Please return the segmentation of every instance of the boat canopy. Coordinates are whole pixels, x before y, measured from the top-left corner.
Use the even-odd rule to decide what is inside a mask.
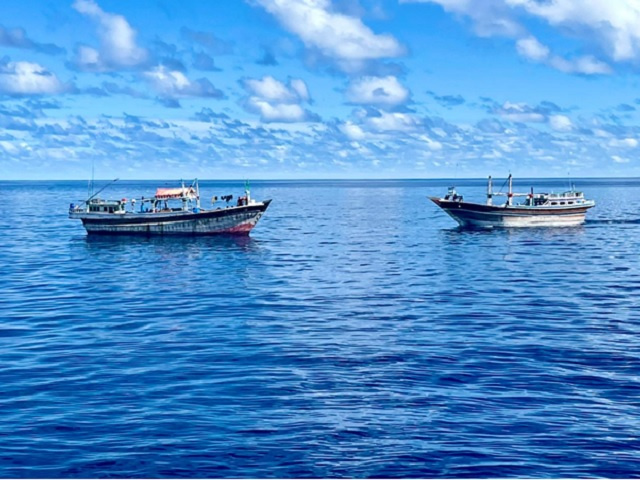
[[[157,188],[155,195],[155,198],[159,200],[174,199],[189,198],[194,199],[197,197],[196,190],[192,187],[182,187],[180,188]]]

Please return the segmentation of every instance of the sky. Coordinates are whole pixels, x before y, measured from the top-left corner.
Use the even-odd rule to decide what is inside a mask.
[[[573,177],[640,176],[640,81],[640,2],[634,0],[228,0],[25,0],[0,2],[0,179],[87,179],[94,168],[96,178],[154,179],[190,178],[219,179],[406,178],[463,178],[513,175],[517,177]]]

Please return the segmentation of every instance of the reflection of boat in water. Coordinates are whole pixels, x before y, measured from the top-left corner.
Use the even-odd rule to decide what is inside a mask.
[[[433,202],[441,208],[463,227],[478,227],[482,228],[507,227],[576,226],[584,223],[587,210],[595,206],[595,202],[591,200],[586,200],[583,193],[577,191],[573,188],[566,192],[558,194],[552,193],[534,193],[532,188],[530,193],[512,193],[512,175],[508,176],[508,193],[493,193],[491,176],[489,177],[486,204],[465,202],[462,196],[457,193],[454,187],[450,188],[446,196],[442,198],[430,197]],[[493,196],[506,195],[506,202],[501,205],[493,205]],[[519,204],[513,204],[513,197],[526,197],[524,202]]]
[[[100,234],[191,235],[232,234],[248,235],[270,204],[271,200],[259,202],[252,199],[248,185],[245,186],[245,195],[238,198],[235,205],[229,207],[229,202],[234,198],[230,195],[222,196],[220,201],[225,201],[227,205],[209,209],[201,209],[198,183],[196,179],[190,187],[182,186],[178,188],[157,188],[155,196],[148,198],[142,197],[136,212],[136,199],[130,199],[131,208],[127,209],[127,199],[115,200],[103,200],[95,197],[101,190],[85,201],[83,205],[70,204],[69,217],[73,219],[80,219],[89,234]],[[212,203],[213,207],[220,200],[213,196]],[[178,206],[171,206],[177,202]]]

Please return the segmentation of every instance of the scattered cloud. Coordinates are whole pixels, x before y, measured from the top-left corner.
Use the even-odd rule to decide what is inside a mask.
[[[613,73],[610,66],[605,63],[598,60],[594,57],[589,55],[571,59],[567,59],[556,56],[550,57],[548,64],[554,68],[565,73],[571,73],[589,75],[604,75]]]
[[[537,109],[523,103],[519,103],[505,102],[504,104],[493,109],[493,113],[508,121],[522,123],[527,123],[531,122],[538,123],[546,122],[546,117],[544,113]]]
[[[544,63],[552,67],[565,73],[572,73],[588,75],[604,74],[608,74],[612,73],[611,68],[606,64],[589,55],[571,59],[567,59],[556,55],[552,55],[549,48],[541,43],[534,37],[530,36],[519,39],[516,43],[517,50],[520,55],[529,60],[540,63]]]
[[[569,29],[575,35],[581,34],[587,39],[592,36],[596,37],[608,51],[612,59],[616,61],[627,61],[637,59],[640,55],[640,31],[637,26],[640,22],[640,7],[635,0],[609,0],[605,2],[598,0],[566,0],[546,2],[542,2],[535,0],[504,0],[512,9],[526,12],[538,18],[546,21],[549,25],[563,29]]]
[[[136,44],[136,32],[130,25],[124,16],[103,11],[94,0],[75,0],[73,8],[83,15],[89,17],[98,24],[98,35],[100,39],[100,45],[99,50],[82,44],[78,46],[73,64],[82,71],[104,72],[122,69],[133,69],[145,63],[148,57],[148,52]]]
[[[178,70],[171,70],[164,66],[157,66],[143,73],[143,76],[154,89],[158,95],[159,100],[166,106],[172,108],[179,108],[178,98],[190,97],[224,98],[223,92],[218,89],[206,78],[202,78],[192,81],[182,72]]]
[[[389,112],[381,111],[368,111],[362,121],[364,128],[373,132],[412,132],[418,129],[420,122],[415,116],[410,114],[397,112]]]
[[[549,124],[552,129],[559,132],[566,132],[571,131],[575,128],[570,118],[564,115],[550,115],[548,121],[549,119]]]
[[[299,37],[306,47],[316,51],[325,57],[334,60],[343,70],[352,71],[363,67],[366,61],[398,57],[405,54],[405,49],[396,38],[388,34],[376,34],[357,17],[349,14],[334,11],[329,0],[254,0],[258,4],[275,17],[285,29]]]
[[[15,96],[46,95],[53,95],[69,92],[74,88],[71,84],[61,82],[56,75],[37,63],[21,61],[13,62],[9,61],[4,63],[0,63],[0,93]]]
[[[266,76],[261,79],[246,79],[241,83],[249,95],[244,104],[246,111],[259,114],[263,122],[294,122],[317,121],[318,117],[302,107],[302,104],[310,102],[310,96],[305,82],[299,79],[289,79],[288,86],[271,76]]]
[[[549,58],[550,52],[549,48],[541,43],[533,36],[527,36],[529,37],[522,38],[517,41],[516,46],[518,53],[522,56],[532,61],[541,62],[545,61]]]
[[[627,158],[624,158],[617,155],[612,155],[611,158],[615,163],[621,164],[625,164],[630,162],[631,161]]]
[[[347,121],[338,128],[351,140],[357,141],[365,139],[367,135],[360,126],[350,121]]]
[[[448,12],[471,19],[473,27],[477,35],[486,37],[501,36],[516,39],[516,51],[523,57],[534,62],[543,63],[564,73],[588,75],[599,75],[612,73],[611,67],[591,54],[577,56],[569,58],[551,52],[550,48],[542,43],[528,32],[522,17],[531,20],[532,17],[546,21],[551,26],[557,28],[557,33],[561,35],[571,32],[572,37],[582,41],[584,48],[591,48],[594,38],[599,39],[614,61],[630,61],[640,57],[640,31],[636,28],[640,18],[640,10],[634,0],[611,0],[605,4],[599,0],[563,0],[543,2],[536,0],[489,0],[481,2],[474,2],[470,0],[401,0],[401,4],[414,2],[438,4]]]
[[[213,122],[223,120],[228,120],[229,116],[224,113],[217,113],[207,107],[203,107],[200,111],[195,113],[192,119],[203,122]]]
[[[397,78],[393,76],[388,76],[384,77],[362,77],[351,82],[346,92],[347,99],[350,103],[357,104],[370,105],[382,107],[393,107],[406,103],[410,96],[409,90],[399,82]]]
[[[441,105],[448,108],[456,107],[465,103],[465,98],[461,95],[437,95],[431,91],[425,92],[429,95]]]
[[[40,53],[51,55],[61,55],[66,53],[65,49],[54,44],[48,43],[42,43],[36,42],[28,37],[25,30],[22,28],[18,28],[8,29],[0,25],[0,46],[21,49],[31,50]]]
[[[610,146],[618,148],[628,148],[630,149],[635,148],[640,144],[636,138],[613,138],[609,143]]]

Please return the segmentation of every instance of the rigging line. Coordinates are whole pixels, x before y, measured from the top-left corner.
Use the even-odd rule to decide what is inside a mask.
[[[116,178],[111,182],[102,187],[99,191],[96,192],[90,197],[86,200],[85,199],[85,203],[87,203],[96,196],[108,187],[119,180],[119,178]]]
[[[503,188],[504,188],[508,181],[508,178],[507,178],[502,185],[499,190],[498,193],[502,193]]]

